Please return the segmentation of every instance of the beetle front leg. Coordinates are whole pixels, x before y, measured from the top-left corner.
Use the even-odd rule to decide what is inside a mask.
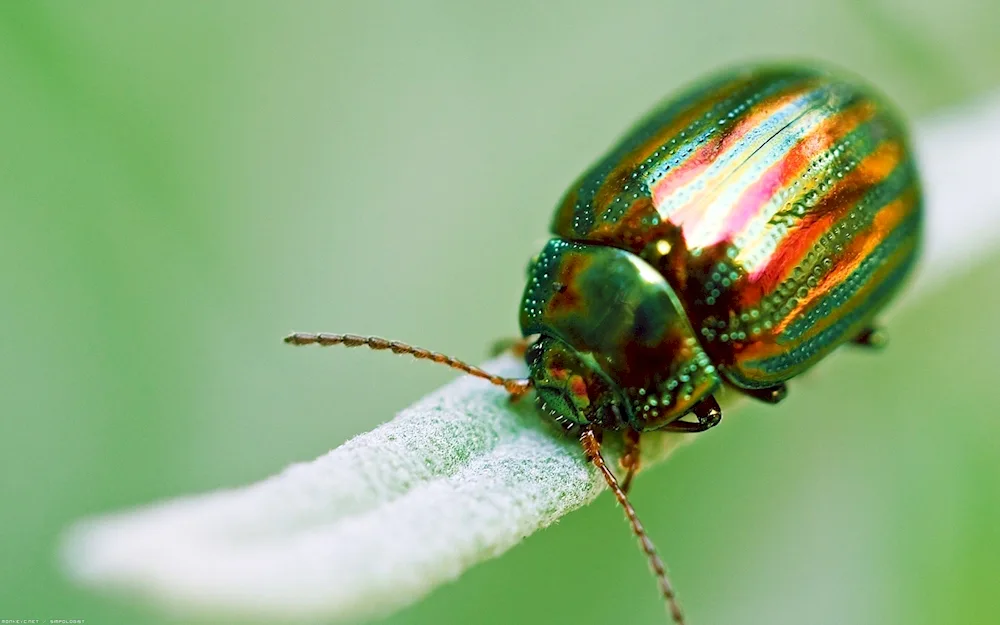
[[[633,478],[639,469],[640,465],[640,432],[631,428],[627,428],[624,433],[624,439],[625,445],[624,452],[619,462],[620,466],[627,471],[626,475],[621,484],[622,490],[627,494],[629,491]]]
[[[696,417],[697,422],[686,421],[681,419],[676,420],[666,425],[662,429],[668,431],[688,433],[695,433],[707,430],[718,424],[722,419],[722,410],[715,397],[710,395],[695,405],[691,413]]]

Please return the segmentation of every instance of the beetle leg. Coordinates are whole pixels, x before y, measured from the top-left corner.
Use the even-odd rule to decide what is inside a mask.
[[[662,429],[668,431],[691,433],[701,432],[710,429],[719,423],[722,419],[722,413],[721,408],[714,396],[709,396],[695,405],[691,413],[697,418],[697,422],[686,421],[678,419],[666,425]]]
[[[621,484],[622,490],[627,494],[629,491],[631,483],[640,466],[640,432],[631,428],[626,428],[624,435],[624,439],[625,445],[624,452],[619,462],[621,467],[627,471],[626,475]]]
[[[884,348],[888,342],[888,336],[885,330],[877,326],[872,325],[866,328],[853,339],[853,343],[860,346],[877,349]]]
[[[774,386],[758,389],[742,389],[742,392],[754,398],[769,404],[776,404],[783,400],[787,395],[787,386],[783,383]]]
[[[529,342],[527,338],[505,338],[496,340],[490,347],[489,354],[491,358],[496,357],[510,350],[515,357],[523,357],[527,349]]]

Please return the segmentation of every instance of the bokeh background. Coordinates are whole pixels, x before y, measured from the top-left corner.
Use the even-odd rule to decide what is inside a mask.
[[[55,558],[56,537],[73,519],[167,497],[256,481],[295,461],[309,459],[374,426],[452,376],[445,371],[380,354],[287,349],[279,340],[290,329],[379,333],[478,360],[493,339],[514,334],[525,261],[535,250],[563,188],[657,99],[710,69],[755,58],[818,58],[848,67],[883,87],[912,119],[1000,87],[1000,4],[978,0],[806,2],[721,0],[620,2],[202,2],[176,2],[5,2],[0,5],[0,332],[4,336],[0,372],[0,618],[82,618],[91,623],[185,623],[142,604],[75,588],[60,575]],[[1000,605],[1000,387],[997,374],[1000,255],[994,255],[892,318],[893,345],[884,354],[838,353],[778,407],[751,407],[640,479],[633,499],[668,560],[693,624],[996,623]],[[619,511],[607,496],[384,622],[389,623],[656,623],[664,612]]]

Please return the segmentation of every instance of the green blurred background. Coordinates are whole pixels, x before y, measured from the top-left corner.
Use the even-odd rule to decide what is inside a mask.
[[[82,618],[94,623],[182,623],[141,604],[80,590],[61,578],[54,556],[57,535],[75,518],[172,496],[247,483],[324,452],[453,377],[449,372],[382,355],[286,349],[279,340],[288,329],[375,332],[477,360],[494,338],[514,334],[523,271],[565,186],[658,98],[712,68],[758,57],[807,57],[834,61],[875,81],[913,118],[1000,86],[1000,4],[978,0],[809,2],[712,0],[582,3],[357,2],[185,2],[5,2],[0,5],[0,283],[3,287],[0,440],[0,618]],[[996,381],[999,255],[893,318],[893,345],[882,355],[842,352],[794,388],[780,408],[749,408],[638,481],[634,501],[668,559],[693,624],[997,623],[1000,605],[1000,385]],[[618,509],[604,497],[385,623],[662,623],[662,607]]]

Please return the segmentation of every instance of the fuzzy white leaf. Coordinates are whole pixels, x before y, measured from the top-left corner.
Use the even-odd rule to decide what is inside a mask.
[[[381,615],[410,604],[477,563],[503,553],[526,536],[593,500],[604,486],[574,440],[567,440],[535,414],[529,402],[513,407],[502,390],[466,376],[428,396],[381,427],[357,437],[313,462],[293,465],[272,478],[247,487],[177,500],[79,523],[69,530],[62,553],[68,572],[86,584],[133,591],[178,609],[266,618],[356,620]],[[1000,185],[991,184],[996,151],[1000,143],[1000,94],[977,104],[927,120],[916,129],[917,147],[927,194],[926,246],[918,279],[906,299],[972,263],[1000,239]],[[660,434],[643,439],[645,466],[665,458],[684,438],[678,435]],[[524,375],[524,365],[507,356],[487,364],[488,369],[506,375]]]

